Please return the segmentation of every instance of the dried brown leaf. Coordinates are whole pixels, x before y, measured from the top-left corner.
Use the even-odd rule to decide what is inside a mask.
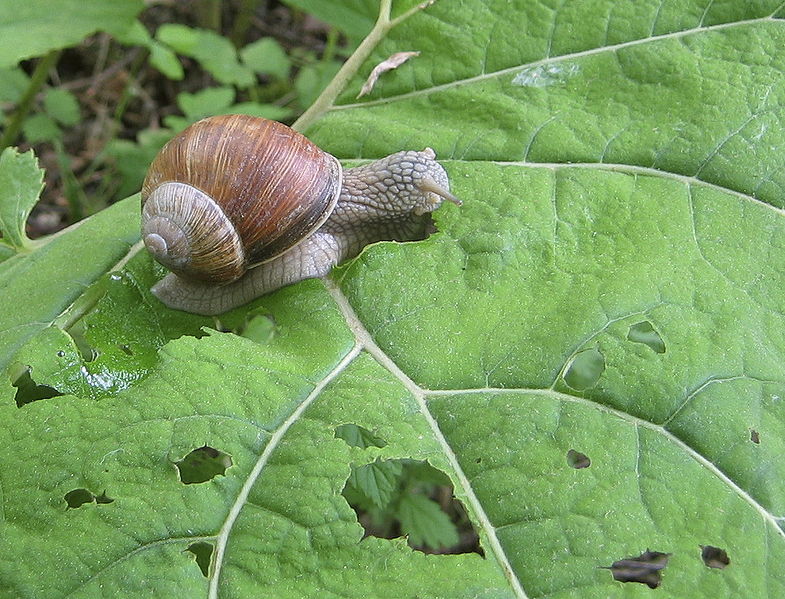
[[[371,92],[381,74],[396,68],[411,58],[419,55],[420,51],[409,51],[407,52],[399,52],[392,55],[380,63],[374,68],[357,96],[359,98]]]

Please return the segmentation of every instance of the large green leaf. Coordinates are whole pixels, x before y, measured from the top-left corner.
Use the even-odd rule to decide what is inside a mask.
[[[50,240],[42,247],[31,253],[20,253],[3,262],[0,268],[0,293],[2,297],[0,316],[0,370],[4,369],[11,357],[22,343],[50,324],[81,296],[89,303],[101,290],[96,288],[87,296],[82,296],[87,286],[109,270],[125,257],[133,243],[139,239],[138,224],[139,205],[136,197],[117,204]]]
[[[778,598],[785,595],[783,514],[785,510],[785,223],[781,168],[785,29],[778,2],[664,3],[576,1],[553,7],[538,2],[438,2],[394,27],[338,102],[312,124],[307,133],[341,158],[372,158],[406,147],[435,147],[464,206],[444,206],[435,215],[438,232],[420,243],[378,243],[324,281],[309,281],[281,290],[216,320],[185,316],[161,307],[147,289],[162,272],[142,253],[96,285],[96,307],[76,323],[55,318],[79,293],[63,297],[55,310],[13,320],[26,334],[5,342],[13,373],[28,371],[28,386],[0,382],[3,510],[0,514],[0,597],[198,596],[223,597],[538,597],[584,599],[617,597]],[[366,537],[341,492],[357,468],[384,460],[424,460],[449,476],[478,533],[485,555],[421,555],[401,541]],[[177,464],[194,451],[219,459],[222,473],[203,483],[182,483]],[[352,99],[375,64],[396,51],[421,51],[421,55],[382,77],[366,101]],[[614,580],[613,573],[641,557],[663,576],[659,589]],[[339,433],[347,425],[360,426],[375,443],[351,445]],[[0,275],[15,284],[14,257],[0,264]],[[79,236],[86,224],[25,258]],[[18,287],[8,287],[2,302],[20,301]],[[115,262],[116,255],[96,268],[93,279]],[[30,388],[45,395],[65,394],[33,402]],[[119,216],[136,227],[136,211]],[[206,549],[210,567],[194,556]]]
[[[0,68],[14,66],[21,60],[41,55],[53,50],[63,48],[77,43],[87,36],[100,30],[118,34],[123,33],[132,26],[134,18],[143,8],[142,0],[26,0],[22,2],[15,0],[0,0]]]

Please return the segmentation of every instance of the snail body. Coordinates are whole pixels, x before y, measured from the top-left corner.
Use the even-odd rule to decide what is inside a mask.
[[[449,192],[448,178],[432,150],[400,152],[364,166],[343,170],[338,160],[289,127],[275,121],[242,115],[227,115],[205,119],[190,126],[164,146],[151,165],[142,188],[142,237],[149,252],[172,272],[153,287],[153,293],[169,307],[202,314],[218,314],[280,287],[307,278],[323,276],[337,263],[359,252],[366,244],[381,240],[407,240],[425,237],[429,214],[445,199],[459,203]]]

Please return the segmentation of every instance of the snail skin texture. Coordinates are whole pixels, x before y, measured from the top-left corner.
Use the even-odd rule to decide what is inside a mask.
[[[274,121],[241,114],[206,118],[192,125],[165,145],[151,165],[142,188],[142,239],[153,257],[172,272],[151,289],[168,307],[200,314],[217,314],[241,305],[278,288],[308,278],[325,276],[334,265],[357,254],[365,245],[382,240],[406,241],[425,238],[431,222],[429,215],[444,199],[461,204],[449,191],[448,177],[431,150],[403,151],[360,167],[343,170],[338,160],[289,127]]]

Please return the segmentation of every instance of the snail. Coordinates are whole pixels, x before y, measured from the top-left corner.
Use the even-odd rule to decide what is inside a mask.
[[[405,241],[425,238],[430,221],[429,214],[445,200],[461,204],[450,192],[447,174],[429,147],[422,151],[402,151],[363,166],[343,170],[337,159],[291,128],[275,121],[243,115],[225,115],[199,120],[167,143],[152,162],[142,188],[142,237],[147,251],[171,272],[151,288],[154,294],[169,307],[199,314],[218,314],[289,284],[308,278],[325,276],[334,265],[357,254],[366,244],[383,240]]]

